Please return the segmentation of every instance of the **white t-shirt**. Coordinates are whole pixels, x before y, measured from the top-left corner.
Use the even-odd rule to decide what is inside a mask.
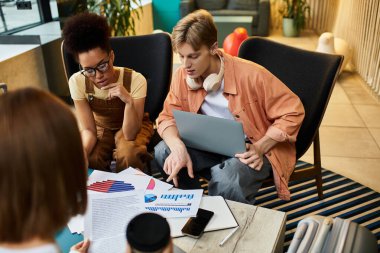
[[[31,248],[15,249],[11,249],[0,247],[0,253],[60,253],[60,251],[57,245],[52,243],[51,244],[47,244],[40,246]]]
[[[79,71],[70,77],[69,82],[69,87],[72,100],[83,100],[88,98],[88,94],[86,94],[85,78]],[[130,93],[133,99],[137,99],[146,97],[147,89],[147,83],[145,77],[141,74],[135,71],[132,71],[131,82],[131,89]],[[102,90],[98,88],[94,84],[94,92],[93,96],[99,99],[107,100],[108,95],[108,90]],[[124,68],[120,67],[115,67],[120,73],[117,83],[123,84]]]
[[[201,106],[201,112],[206,115],[233,120],[235,119],[229,110],[228,105],[228,100],[224,97],[223,93],[224,89],[224,79],[223,79],[219,89],[218,90],[213,92],[209,92],[206,96],[204,101]]]

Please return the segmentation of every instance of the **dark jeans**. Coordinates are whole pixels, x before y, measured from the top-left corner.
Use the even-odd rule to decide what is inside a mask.
[[[272,171],[272,167],[266,157],[264,157],[264,164],[259,172],[241,162],[236,158],[232,158],[221,155],[206,152],[188,148],[188,152],[192,160],[195,178],[191,179],[188,175],[185,167],[178,173],[179,188],[184,189],[196,189],[201,188],[199,181],[199,176],[206,177],[209,181],[209,195],[220,195],[227,199],[250,204],[254,204],[256,195],[262,184],[265,179],[271,176]],[[164,141],[161,141],[155,148],[155,166],[158,168],[165,179],[168,177],[163,170],[163,166],[166,159],[169,155],[171,151]]]

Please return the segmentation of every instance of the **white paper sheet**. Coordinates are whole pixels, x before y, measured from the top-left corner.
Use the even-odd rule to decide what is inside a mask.
[[[143,202],[143,191],[127,191],[123,192],[102,194],[95,194],[89,197],[88,209],[85,216],[84,235],[85,237],[90,239],[91,241],[89,253],[100,253],[107,252],[114,253],[125,252],[126,239],[125,238],[125,233],[127,225],[132,218],[140,213],[145,212]]]
[[[155,191],[146,191],[144,196],[145,208],[147,211],[157,213],[167,218],[180,217],[192,217],[196,216],[197,211],[199,207],[203,191],[202,188],[198,190],[180,190],[159,192]]]
[[[146,174],[139,170],[132,167],[128,167],[128,168],[123,170],[116,174],[121,175],[146,175]]]
[[[77,215],[73,217],[72,217],[68,223],[68,227],[71,233],[77,233],[79,234],[83,232],[84,230],[84,216],[82,215]]]
[[[121,235],[120,235],[112,237],[101,239],[95,241],[91,241],[90,244],[90,248],[88,252],[89,253],[98,253],[96,252],[102,253],[106,253],[104,252],[111,253],[125,253],[126,251],[126,239],[125,234]]]
[[[146,174],[145,174],[139,170],[130,167],[118,173],[118,175],[124,176],[127,175],[135,175],[149,177],[150,181],[151,180],[153,179],[155,183],[155,187],[152,189],[149,190],[164,191],[166,191],[174,187],[173,186],[173,185],[167,183],[152,177]]]
[[[99,182],[110,180],[122,181],[126,183],[132,184],[136,190],[146,190],[149,185],[152,185],[151,181],[153,180],[153,186],[150,190],[162,191],[166,191],[174,187],[170,184],[166,183],[147,175],[140,171],[130,167],[130,168],[124,170],[118,173],[113,173],[101,171],[96,170],[89,176],[87,184],[89,186],[94,183]],[[94,191],[90,191],[90,193],[99,193]]]
[[[108,180],[122,181],[122,182],[130,184],[134,187],[134,191],[150,189],[149,191],[167,191],[173,187],[172,185],[161,181],[154,178],[145,174],[139,170],[130,167],[118,173],[114,173],[94,170],[92,174],[89,176],[87,184],[89,186],[95,183],[104,182]],[[72,234],[73,233],[82,233],[84,229],[84,217],[80,215],[74,217],[69,221],[68,226]],[[90,190],[87,190],[89,198],[93,195],[106,194],[110,194],[108,193]]]

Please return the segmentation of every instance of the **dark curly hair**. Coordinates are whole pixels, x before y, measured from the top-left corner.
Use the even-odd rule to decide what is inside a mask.
[[[79,53],[83,53],[98,47],[108,52],[111,50],[109,39],[110,35],[110,29],[105,18],[96,14],[92,13],[84,12],[86,13],[81,13],[69,18],[66,22],[62,32],[64,41],[65,48],[72,54],[77,58]]]

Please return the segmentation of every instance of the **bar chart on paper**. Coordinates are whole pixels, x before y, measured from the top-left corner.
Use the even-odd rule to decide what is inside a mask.
[[[177,212],[181,213],[187,211],[188,213],[191,209],[191,202],[183,202],[179,203],[175,201],[182,198],[187,199],[193,199],[194,194],[160,194],[158,198],[155,194],[145,194],[145,195],[144,199],[145,203],[151,203],[157,200],[157,199],[166,200],[171,200],[174,202],[166,201],[167,202],[156,203],[155,206],[146,206],[147,211],[158,212]]]
[[[160,198],[165,199],[167,199],[177,201],[179,199],[183,199],[187,200],[186,199],[190,200],[194,198],[194,194],[161,194]]]
[[[111,180],[107,180],[105,181],[95,182],[91,184],[87,187],[88,189],[89,190],[106,193],[118,192],[129,191],[135,190],[135,188],[132,184],[124,182],[125,181]]]
[[[189,208],[177,207],[146,207],[147,210],[155,212],[159,211],[168,212],[177,212],[181,213],[187,211],[189,212],[191,210],[189,206]]]
[[[174,190],[176,191],[154,192],[146,192],[144,196],[145,208],[146,210],[160,214],[167,218],[182,217],[188,217],[195,216],[199,206],[201,197],[202,197],[203,190]]]

